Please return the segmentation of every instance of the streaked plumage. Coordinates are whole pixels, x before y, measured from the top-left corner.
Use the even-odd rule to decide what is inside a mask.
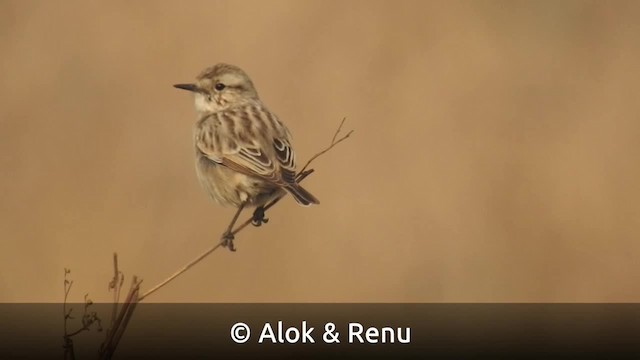
[[[300,205],[319,204],[317,199],[298,184],[295,179],[296,167],[296,159],[291,143],[291,134],[284,124],[261,102],[251,80],[244,71],[234,65],[218,64],[200,73],[195,84],[184,84],[175,86],[195,93],[195,105],[199,116],[194,129],[194,139],[197,175],[202,185],[212,198],[222,205],[241,207],[246,205],[261,206],[285,191],[289,192]]]

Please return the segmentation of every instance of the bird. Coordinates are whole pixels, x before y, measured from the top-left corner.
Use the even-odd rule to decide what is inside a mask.
[[[194,102],[197,118],[193,132],[193,142],[195,150],[196,175],[201,185],[213,200],[224,207],[238,207],[233,219],[222,238],[221,244],[234,252],[232,229],[243,209],[248,206],[255,207],[252,220],[253,225],[258,226],[269,221],[264,216],[264,206],[272,200],[289,193],[299,205],[306,206],[319,204],[319,200],[296,181],[296,157],[292,144],[292,136],[285,124],[272,112],[262,102],[252,81],[246,72],[237,66],[225,63],[219,63],[203,70],[198,74],[194,83],[174,84],[175,88],[186,90],[194,94]]]

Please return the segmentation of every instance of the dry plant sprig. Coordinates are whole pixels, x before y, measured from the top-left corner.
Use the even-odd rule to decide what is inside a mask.
[[[123,335],[125,330],[138,303],[140,301],[139,296],[140,285],[143,280],[138,280],[136,276],[134,276],[130,290],[117,316],[112,319],[112,323],[107,332],[107,336],[100,349],[100,359],[111,359],[119,342]],[[114,278],[117,282],[119,272],[117,269],[117,254],[114,253]],[[120,281],[117,286],[121,286],[122,282]]]
[[[85,294],[84,299],[83,313],[81,319],[81,326],[76,330],[70,333],[68,331],[68,320],[75,318],[71,316],[73,308],[72,308],[67,311],[67,301],[74,281],[67,278],[71,271],[65,267],[64,272],[64,298],[63,305],[64,327],[64,334],[63,336],[64,342],[63,346],[65,359],[75,359],[75,355],[72,337],[75,336],[84,331],[89,331],[94,324],[97,324],[97,330],[102,332],[102,327],[101,320],[98,316],[96,311],[90,311],[90,307],[93,305],[93,301],[88,298],[88,294]]]
[[[107,330],[106,338],[101,347],[100,354],[109,354],[109,359],[116,347],[112,345],[114,343],[115,335],[118,331],[119,323],[116,323],[119,318],[118,315],[118,307],[122,286],[124,282],[124,274],[118,269],[118,258],[117,253],[113,253],[113,258],[114,274],[112,280],[109,282],[108,287],[109,291],[113,291],[113,297],[112,310],[109,328]],[[124,306],[128,306],[126,302]],[[136,280],[134,277],[134,284]]]
[[[215,245],[207,250],[163,281],[146,292],[137,299],[141,301],[145,298],[155,292],[198,263],[220,247],[225,241],[223,234],[223,238]],[[350,137],[354,130],[350,130],[347,134],[339,138],[338,137],[347,118],[343,118],[338,128],[335,133],[329,146],[323,150],[314,155],[296,175],[296,179],[299,183],[315,171],[312,169],[307,169],[313,161],[330,150],[336,145]],[[230,232],[233,237],[252,222],[253,218],[252,216],[245,221]],[[275,205],[284,195],[271,201],[271,202],[264,206],[265,211]],[[235,221],[235,217],[231,223],[232,225]]]
[[[118,260],[117,253],[113,253],[114,271],[114,276],[109,283],[108,287],[109,291],[113,291],[113,299],[111,319],[110,323],[110,327],[113,328],[117,313],[120,294],[121,289],[124,281],[124,277],[123,273],[119,271],[118,266]]]

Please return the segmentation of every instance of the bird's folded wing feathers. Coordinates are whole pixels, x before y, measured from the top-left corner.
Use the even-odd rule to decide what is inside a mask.
[[[240,173],[251,176],[255,176],[278,185],[283,185],[295,183],[295,155],[288,140],[284,138],[273,138],[270,145],[261,145],[257,140],[249,140],[245,137],[226,138],[218,144],[214,144],[210,141],[203,141],[201,136],[195,145],[207,158]],[[271,145],[272,151],[263,147]]]

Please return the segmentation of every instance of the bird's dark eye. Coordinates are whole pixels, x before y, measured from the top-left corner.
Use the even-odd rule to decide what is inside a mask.
[[[215,89],[219,91],[222,91],[225,87],[225,85],[221,83],[216,83],[215,85]]]

